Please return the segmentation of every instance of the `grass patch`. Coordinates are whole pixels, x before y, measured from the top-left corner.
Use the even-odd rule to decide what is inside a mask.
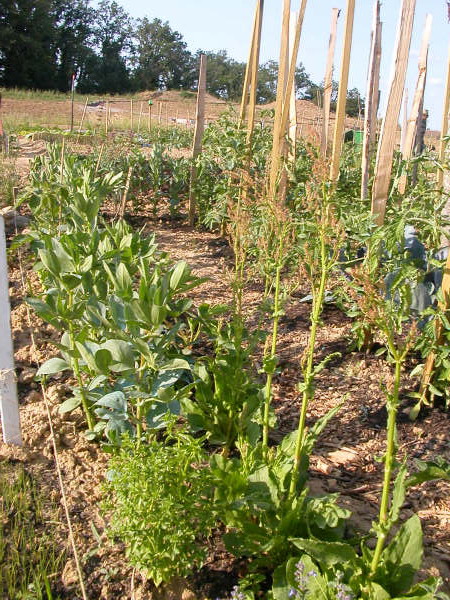
[[[59,573],[65,557],[51,536],[51,528],[56,516],[56,507],[47,505],[32,476],[23,467],[5,461],[0,463],[0,598],[7,598],[11,600],[56,600],[55,591],[60,578]]]

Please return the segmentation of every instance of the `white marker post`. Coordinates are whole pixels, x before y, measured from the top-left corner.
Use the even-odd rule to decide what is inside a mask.
[[[22,441],[17,392],[15,377],[12,338],[10,320],[10,310],[5,230],[4,219],[0,215],[0,340],[0,397],[1,419],[4,442],[22,446]]]

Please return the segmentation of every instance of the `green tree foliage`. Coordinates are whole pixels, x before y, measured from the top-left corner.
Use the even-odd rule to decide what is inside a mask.
[[[56,86],[58,90],[65,91],[70,88],[72,73],[79,77],[83,75],[86,70],[87,62],[91,54],[90,45],[92,40],[93,26],[95,18],[95,11],[89,5],[88,0],[53,0],[54,36],[54,40],[56,63]]]
[[[181,33],[172,29],[169,23],[158,18],[134,20],[116,0],[101,0],[95,9],[89,0],[0,0],[0,86],[69,91],[72,74],[75,74],[77,90],[82,93],[120,93],[153,89],[196,89],[200,50],[191,54]],[[207,56],[207,92],[226,101],[240,102],[246,64],[230,57],[226,50],[204,52]],[[257,92],[257,102],[262,105],[276,100],[278,61],[270,60],[260,65]],[[310,100],[318,104],[323,103],[323,84],[314,84],[301,63],[295,71],[296,98]],[[357,88],[348,91],[347,112],[350,116],[358,116],[365,108]],[[332,110],[336,104],[338,84],[333,81]]]
[[[50,89],[54,87],[55,69],[54,42],[54,30],[52,16],[52,0],[47,0],[0,0],[0,82],[2,86],[13,87]]]
[[[170,89],[187,88],[191,87],[195,79],[195,61],[180,33],[171,29],[168,22],[163,23],[160,19],[155,18],[151,22],[147,17],[138,21],[135,37],[136,41],[134,78],[136,86],[140,89],[156,89],[165,88]]]

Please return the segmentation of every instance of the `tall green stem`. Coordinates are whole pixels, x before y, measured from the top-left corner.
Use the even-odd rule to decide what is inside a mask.
[[[399,393],[401,374],[401,368],[404,357],[395,352],[394,356],[395,360],[395,366],[394,387],[393,392],[387,407],[388,414],[387,429],[387,443],[383,485],[379,516],[377,541],[371,565],[371,570],[370,575],[373,576],[377,569],[387,536],[386,525],[388,521],[389,511],[390,488],[391,484],[392,474],[396,456],[396,421],[399,399]]]
[[[304,385],[296,443],[292,475],[290,484],[289,495],[290,500],[294,497],[298,481],[301,456],[304,440],[306,424],[306,416],[309,403],[314,394],[313,390],[314,376],[313,367],[314,351],[320,317],[322,312],[325,293],[325,289],[328,277],[326,247],[324,234],[321,231],[320,248],[320,261],[321,272],[319,285],[316,293],[312,285],[313,302],[313,308],[311,318],[311,326],[307,352],[307,359],[306,366],[304,370]]]
[[[70,343],[73,354],[72,355],[72,361],[73,371],[78,384],[82,407],[85,415],[89,430],[91,431],[94,429],[95,423],[84,388],[84,385],[80,370],[78,358],[75,354],[76,350],[75,337],[72,320],[69,320],[68,324]],[[73,304],[73,294],[70,293],[68,297],[68,307],[71,308]]]
[[[274,361],[276,354],[276,350],[280,312],[281,272],[282,265],[279,263],[276,269],[276,277],[274,295],[273,325],[271,347],[269,358],[272,363]],[[275,365],[271,365],[269,373],[267,375],[265,390],[265,398],[263,422],[263,451],[266,455],[268,446],[269,422],[270,407],[272,395],[273,369]]]

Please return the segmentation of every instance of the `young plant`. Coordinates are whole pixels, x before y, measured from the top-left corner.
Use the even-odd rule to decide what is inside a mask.
[[[206,558],[207,552],[205,543],[216,521],[215,509],[212,500],[212,479],[202,447],[203,438],[195,439],[184,431],[175,429],[172,424],[165,436],[164,443],[151,439],[139,446],[133,440],[124,440],[119,452],[110,462],[106,486],[109,496],[104,506],[110,516],[109,535],[120,539],[126,544],[126,552],[131,564],[149,577],[158,585],[176,576],[181,577],[188,575],[194,567],[200,567]]]

